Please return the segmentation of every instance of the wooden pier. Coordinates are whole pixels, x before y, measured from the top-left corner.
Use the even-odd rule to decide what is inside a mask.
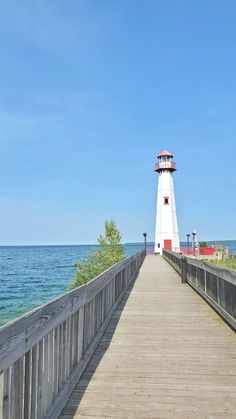
[[[215,419],[236,419],[236,334],[207,303],[211,304],[234,329],[236,318],[236,280],[233,273],[208,266],[200,262],[182,259],[180,255],[169,252],[164,253],[166,260],[160,256],[145,256],[143,251],[117,264],[87,284],[64,295],[25,315],[0,329],[0,419],[41,419],[104,418]]]
[[[124,298],[117,309],[90,362],[63,410],[60,419],[84,418],[135,418],[224,419],[236,418],[236,335],[188,284],[181,284],[180,277],[170,265],[160,256],[147,256],[132,289],[128,290]]]

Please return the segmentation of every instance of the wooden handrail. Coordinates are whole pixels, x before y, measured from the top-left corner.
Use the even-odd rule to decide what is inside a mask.
[[[206,262],[187,257],[183,259],[179,254],[169,251],[163,250],[163,256],[174,268],[182,277],[184,272],[185,279],[181,282],[186,282],[205,299],[232,328],[236,331],[236,273],[227,269],[215,266]],[[183,270],[183,264],[186,264],[184,268]]]
[[[144,250],[118,263],[88,283],[57,298],[26,314],[12,322],[0,328],[0,418],[15,419],[56,419],[59,415],[70,394],[92,355],[116,308],[130,284],[134,280],[145,257]]]

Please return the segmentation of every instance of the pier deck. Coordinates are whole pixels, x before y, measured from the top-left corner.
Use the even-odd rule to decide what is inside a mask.
[[[181,284],[179,276],[169,264],[160,256],[147,256],[132,289],[128,291],[115,313],[92,358],[61,414],[60,419],[69,419],[82,417],[91,418],[129,418],[158,418],[201,419],[236,418],[236,335],[188,284]]]

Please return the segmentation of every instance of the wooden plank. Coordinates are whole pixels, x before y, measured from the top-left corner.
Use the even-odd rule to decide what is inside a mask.
[[[25,356],[25,367],[24,386],[24,419],[30,419],[31,403],[31,357],[32,353],[31,350],[27,352]]]
[[[77,364],[78,360],[78,343],[79,325],[79,311],[74,314],[74,321],[73,338],[73,360],[72,369],[74,369]]]
[[[84,314],[85,308],[83,307],[81,307],[79,311],[79,315],[78,330],[78,361],[80,360],[83,355],[83,349],[84,331]]]
[[[64,363],[63,344],[63,324],[61,324],[59,328],[59,351],[58,370],[58,391],[59,393],[62,387],[63,379]]]
[[[67,376],[68,378],[71,372],[72,366],[73,348],[73,323],[74,315],[72,315],[68,320],[68,344],[69,342],[68,349],[68,372]]]
[[[47,410],[51,404],[53,400],[54,382],[54,330],[50,332],[49,337],[49,358],[48,377],[49,386],[48,389],[48,403]]]
[[[84,319],[83,334],[82,338],[83,342],[83,346],[82,351],[83,355],[86,352],[88,344],[88,340],[89,330],[88,326],[89,308],[89,303],[87,303],[84,307]]]
[[[39,343],[38,348],[38,365],[37,370],[38,368],[37,379],[37,419],[42,419],[43,417],[43,388],[44,384],[43,380],[43,376],[44,356],[44,342],[42,339]]]
[[[3,419],[3,407],[4,391],[4,372],[3,372],[1,373],[0,374],[0,419]]]
[[[62,386],[64,385],[66,381],[67,369],[68,358],[66,357],[68,356],[67,351],[67,343],[68,345],[67,338],[68,338],[67,334],[68,326],[68,322],[66,321],[64,321],[62,327],[62,337],[63,335],[62,342]]]
[[[9,368],[5,371],[4,372],[4,382],[3,399],[3,419],[9,419],[10,413],[10,368]]]
[[[69,375],[71,374],[73,367],[74,348],[74,335],[73,337],[74,329],[74,314],[73,314],[70,319],[69,332],[70,345],[69,364]]]
[[[90,317],[89,321],[90,331],[90,335],[89,344],[90,344],[94,336],[94,321],[95,317],[94,312],[94,307],[95,299],[93,299],[90,303]]]
[[[53,380],[53,400],[57,397],[59,390],[59,335],[60,331],[59,330],[59,326],[55,328],[54,333],[54,343],[53,347],[54,355],[54,366],[53,371],[54,369]]]
[[[48,376],[49,370],[49,335],[47,335],[43,340],[43,363],[42,384],[42,416],[43,418],[48,408],[49,390],[50,392],[49,385],[49,374]]]
[[[10,391],[10,415],[9,419],[22,419],[23,415],[23,358],[20,358],[19,360],[15,362],[11,368]]]
[[[30,419],[37,419],[37,390],[38,370],[38,344],[36,344],[32,349],[32,358],[31,387],[31,407],[30,405],[31,412]]]

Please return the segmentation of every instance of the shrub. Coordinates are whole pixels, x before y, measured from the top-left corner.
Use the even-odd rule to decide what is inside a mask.
[[[200,241],[199,243],[199,247],[208,247],[208,246],[207,242],[203,241]]]
[[[118,262],[125,258],[124,250],[124,246],[120,243],[121,237],[119,230],[118,230],[115,222],[113,220],[109,221],[105,221],[105,235],[98,238],[98,242],[100,246],[97,250],[92,253],[87,259],[81,262],[77,262],[76,265],[77,269],[75,277],[71,284],[69,288],[73,289],[86,283],[100,274]]]

